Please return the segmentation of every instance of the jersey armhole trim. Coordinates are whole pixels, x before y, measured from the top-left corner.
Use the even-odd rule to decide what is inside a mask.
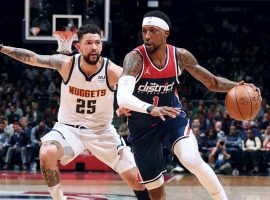
[[[71,77],[73,71],[75,59],[75,56],[73,56],[72,60],[72,64],[69,74],[68,78],[65,82],[62,78],[64,84],[67,85]]]
[[[106,79],[106,84],[108,88],[111,92],[115,92],[115,89],[111,88],[110,84],[109,86],[108,72],[109,59],[106,59],[105,69]]]
[[[176,70],[176,80],[179,85],[180,83],[179,78],[181,74],[180,65],[179,67],[177,56],[177,49],[178,48],[174,47],[174,54],[175,60],[174,58]]]

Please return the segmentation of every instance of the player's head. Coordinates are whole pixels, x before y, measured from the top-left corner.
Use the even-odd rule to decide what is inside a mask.
[[[85,61],[88,63],[92,65],[96,64],[99,60],[101,54],[102,48],[101,33],[101,29],[96,25],[87,24],[80,27],[77,32],[79,42],[76,46],[76,47],[82,55]]]
[[[164,13],[160,11],[156,10],[157,11],[151,11],[146,13],[144,16],[142,24],[142,36],[148,52],[153,53],[158,50],[160,46],[166,44],[166,40],[169,35],[169,32],[171,28],[171,23],[169,17]]]

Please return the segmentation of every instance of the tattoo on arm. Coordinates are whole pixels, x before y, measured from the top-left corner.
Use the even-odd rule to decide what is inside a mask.
[[[9,56],[10,57],[22,62],[29,64],[30,64],[31,60],[33,60],[33,58],[34,58],[36,54],[34,52],[24,49],[19,48],[7,47],[6,46],[4,47],[3,48],[1,52]]]
[[[13,53],[15,59],[16,57],[16,59],[21,61],[25,63],[31,62],[30,61],[32,56],[33,58],[33,55],[31,55],[31,52],[28,52],[21,49],[15,49]]]
[[[37,62],[38,63],[43,66],[46,66],[50,68],[58,70],[58,71],[61,70],[62,67],[67,59],[66,58],[67,56],[59,54],[50,56],[46,55],[38,55],[36,60]]]
[[[124,60],[123,67],[123,75],[130,75],[135,77],[141,72],[143,63],[142,58],[138,52],[134,51],[133,51],[129,53],[128,53],[125,58]]]
[[[26,49],[10,47],[8,46],[3,46],[1,52],[5,54],[10,57],[29,65],[53,69],[60,70],[64,63],[68,62],[68,56],[60,54],[52,55],[41,55],[37,54],[34,52]]]
[[[52,170],[47,168],[43,166],[41,166],[41,171],[44,178],[44,179],[49,187],[52,187],[58,184],[59,184],[60,180],[60,174],[59,169],[55,170]]]

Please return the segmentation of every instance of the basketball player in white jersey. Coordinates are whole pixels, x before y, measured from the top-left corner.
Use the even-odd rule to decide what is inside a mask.
[[[54,69],[58,71],[62,77],[60,106],[58,116],[58,121],[53,128],[51,132],[47,133],[42,139],[42,145],[40,149],[40,163],[42,175],[48,186],[50,193],[54,200],[61,200],[66,199],[62,191],[60,183],[60,174],[57,162],[60,161],[64,166],[70,162],[85,150],[88,150],[100,160],[119,173],[122,178],[133,190],[138,199],[145,200],[149,199],[148,191],[137,181],[137,170],[133,156],[123,140],[117,133],[112,123],[114,94],[115,87],[122,72],[122,68],[116,65],[108,59],[100,56],[102,50],[101,33],[100,28],[94,25],[84,25],[78,29],[78,36],[79,42],[76,46],[80,53],[73,56],[68,56],[60,54],[56,55],[39,55],[29,50],[0,45],[0,51],[9,56],[24,63],[34,66]]]

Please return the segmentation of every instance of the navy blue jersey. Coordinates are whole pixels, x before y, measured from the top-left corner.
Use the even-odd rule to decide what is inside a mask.
[[[178,77],[180,74],[179,68],[176,57],[176,47],[167,44],[166,51],[166,63],[164,67],[160,69],[152,62],[150,57],[147,53],[145,46],[141,45],[134,50],[139,52],[143,60],[143,64],[141,73],[137,76],[137,81],[133,95],[137,97],[141,100],[154,105],[155,106],[164,106],[177,107],[181,108],[182,106],[179,100],[178,95],[176,89],[177,84],[179,84]],[[159,125],[164,122],[158,117],[154,117],[148,114],[136,112],[132,112],[132,116],[128,118],[128,124],[130,132],[129,141],[131,142],[143,137],[143,135]]]

